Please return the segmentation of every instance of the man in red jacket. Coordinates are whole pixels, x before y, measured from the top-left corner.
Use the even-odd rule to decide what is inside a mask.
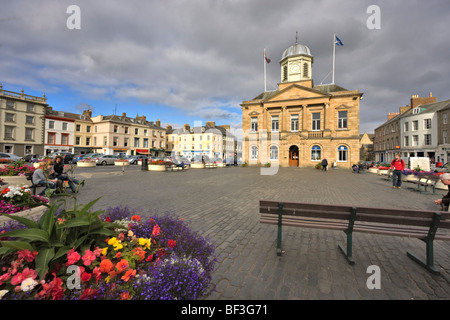
[[[392,169],[394,170],[392,175],[393,181],[393,186],[394,190],[396,188],[401,189],[401,185],[402,183],[401,178],[402,172],[405,168],[405,163],[401,158],[400,154],[396,154],[395,158],[391,163],[391,171]]]

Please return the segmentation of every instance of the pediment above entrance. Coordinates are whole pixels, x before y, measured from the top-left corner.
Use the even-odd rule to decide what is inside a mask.
[[[253,111],[249,113],[249,116],[256,116],[260,114],[260,113],[257,112],[257,111]]]
[[[275,94],[269,98],[264,102],[271,102],[291,100],[306,99],[311,99],[324,98],[329,99],[330,95],[311,88],[305,87],[297,84],[293,84],[287,87]]]

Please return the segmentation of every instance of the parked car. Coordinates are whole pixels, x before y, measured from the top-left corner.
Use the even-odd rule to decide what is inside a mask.
[[[32,162],[33,157],[36,156],[36,160],[37,160],[39,156],[34,154],[27,154],[29,155],[25,155],[23,158],[24,161],[27,162]]]
[[[0,153],[0,158],[5,159],[9,159],[15,161],[22,160],[23,158],[19,156],[13,154],[7,153]]]
[[[97,165],[105,165],[103,166],[110,164],[114,164],[114,163],[118,158],[119,160],[119,156],[115,155],[101,155],[97,157],[96,156],[96,161]]]
[[[129,157],[129,160],[128,158],[130,164],[138,164],[138,161],[141,159],[145,159],[149,158],[145,155],[133,155]]]

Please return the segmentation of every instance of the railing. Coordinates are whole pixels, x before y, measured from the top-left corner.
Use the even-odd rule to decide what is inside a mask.
[[[46,101],[45,94],[43,98],[39,97],[33,96],[22,93],[19,93],[6,90],[2,90],[4,96],[8,96],[16,98],[19,98],[27,100],[34,101],[42,102],[46,103]]]
[[[324,136],[324,132],[322,131],[311,131],[309,132],[308,133],[308,138],[323,138]]]

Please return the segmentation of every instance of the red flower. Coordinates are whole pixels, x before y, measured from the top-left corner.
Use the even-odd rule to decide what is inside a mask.
[[[149,255],[146,259],[146,262],[148,262],[152,260],[154,255],[153,254]]]
[[[76,263],[81,257],[79,253],[74,250],[74,248],[67,253],[67,257],[68,261],[67,260],[66,266],[72,265]]]
[[[98,290],[99,289],[87,288],[83,291],[83,292],[79,299],[82,300],[89,300],[93,299]]]
[[[146,253],[142,248],[138,247],[132,250],[132,251],[135,256],[139,257],[139,258],[138,262],[142,261],[145,257],[145,253]]]
[[[91,274],[87,272],[83,272],[81,275],[81,281],[86,282],[88,282],[90,279],[92,275],[93,274]]]
[[[156,225],[153,227],[152,236],[158,236],[160,233],[160,227],[157,225]]]
[[[45,283],[42,285],[43,289],[38,294],[38,296],[46,298],[52,298],[52,300],[60,300],[63,296],[64,294],[63,283],[62,279],[58,278],[54,272],[53,274],[54,278],[53,279],[49,284]]]
[[[125,270],[129,267],[129,264],[127,260],[125,259],[123,259],[116,264],[116,269],[117,269],[119,273]]]
[[[129,292],[127,291],[124,292],[120,294],[121,300],[129,300],[130,298]]]
[[[130,277],[134,277],[136,274],[136,270],[131,269],[127,271],[124,276],[123,276],[120,278],[126,282],[128,282],[130,278]]]
[[[171,239],[168,241],[168,245],[170,248],[174,248],[176,245],[176,241]]]
[[[141,220],[141,217],[139,215],[135,215],[131,217],[132,222],[133,221],[137,221],[137,222]]]
[[[105,222],[111,222],[111,218],[110,217],[106,217],[105,220]]]
[[[99,269],[100,267],[100,272],[104,273],[108,273],[114,268],[114,264],[108,259],[104,259],[100,264]]]
[[[97,285],[98,283],[98,282],[101,278],[101,273],[100,268],[97,267],[96,266],[92,272],[92,275],[95,279]]]

